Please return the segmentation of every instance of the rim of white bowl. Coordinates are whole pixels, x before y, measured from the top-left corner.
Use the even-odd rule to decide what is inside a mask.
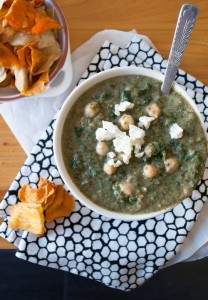
[[[71,192],[81,203],[89,208],[94,211],[100,214],[109,218],[124,220],[125,221],[144,220],[155,217],[170,210],[182,201],[182,200],[164,209],[149,213],[143,214],[145,213],[127,214],[119,212],[115,212],[111,211],[99,206],[93,202],[80,191],[71,178],[66,169],[63,159],[61,144],[62,131],[66,116],[78,98],[87,90],[98,83],[110,78],[125,75],[141,75],[151,77],[157,79],[161,81],[164,79],[164,75],[157,71],[151,69],[147,69],[139,67],[115,67],[115,68],[103,71],[99,73],[93,75],[80,84],[79,86],[75,88],[67,98],[59,112],[57,118],[55,122],[54,134],[53,139],[54,155],[56,164],[59,172],[64,182],[67,187]],[[193,101],[183,88],[181,88],[175,81],[173,84],[173,89],[181,94],[191,105],[198,116],[206,136],[206,132],[204,124],[202,120],[199,112],[196,106]]]

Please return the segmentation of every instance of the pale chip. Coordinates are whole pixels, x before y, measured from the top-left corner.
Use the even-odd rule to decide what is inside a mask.
[[[49,82],[49,79],[48,70],[40,75],[38,79],[33,85],[29,87],[21,93],[22,95],[27,96],[35,96],[40,94],[44,92],[45,91],[45,87],[48,82]]]
[[[13,205],[10,211],[11,218],[8,224],[8,228],[20,229],[23,230],[31,232],[35,234],[42,235],[44,234],[44,218],[43,209],[41,205],[40,204],[32,203],[18,203],[14,205]]]

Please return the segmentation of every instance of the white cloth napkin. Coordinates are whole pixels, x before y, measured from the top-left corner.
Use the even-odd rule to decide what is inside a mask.
[[[73,78],[71,83],[66,92],[58,97],[51,97],[47,98],[43,97],[24,98],[20,100],[4,103],[0,105],[0,112],[26,153],[29,154],[32,149],[37,142],[44,131],[68,95],[72,90],[87,67],[106,39],[120,47],[125,47],[135,34],[144,39],[151,47],[155,47],[149,39],[145,36],[138,35],[135,30],[129,32],[125,32],[114,30],[105,30],[100,32],[99,32],[75,51],[71,55],[73,70]],[[186,260],[190,261],[204,257],[208,255],[208,220],[207,216],[208,212],[208,203],[206,203],[194,227],[186,239],[180,251],[170,263],[171,264]]]

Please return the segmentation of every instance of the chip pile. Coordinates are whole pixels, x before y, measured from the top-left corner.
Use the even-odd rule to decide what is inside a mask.
[[[54,62],[60,58],[61,54],[61,48],[55,37],[54,29],[60,29],[64,27],[58,23],[47,14],[44,0],[0,0],[0,87],[16,87],[22,96],[35,96],[41,94],[45,89],[46,85],[49,81],[49,75],[50,69]]]
[[[44,222],[51,222],[58,218],[68,216],[73,210],[75,205],[75,201],[74,197],[67,192],[62,185],[56,185],[51,181],[40,177],[39,188],[37,189],[33,188],[28,184],[23,186],[19,191],[18,198],[22,201],[12,206],[10,213],[11,217],[8,226],[10,228],[19,229],[31,232],[41,237],[45,231]]]

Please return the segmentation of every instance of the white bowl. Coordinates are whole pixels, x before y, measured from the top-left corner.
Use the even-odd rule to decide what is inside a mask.
[[[67,171],[64,162],[62,154],[61,143],[61,139],[63,127],[66,117],[73,105],[82,94],[90,88],[96,84],[104,80],[118,76],[125,75],[141,75],[151,77],[161,81],[164,79],[164,75],[156,71],[148,69],[136,67],[120,67],[107,70],[102,72],[94,75],[82,83],[77,87],[73,91],[66,100],[58,114],[55,126],[53,143],[54,149],[55,160],[60,174],[64,182],[69,189],[76,198],[83,204],[92,210],[98,213],[107,217],[117,219],[129,221],[136,220],[142,220],[154,217],[162,213],[164,213],[170,210],[178,204],[176,204],[171,206],[165,209],[158,211],[150,213],[142,214],[127,214],[110,211],[106,209],[101,207],[94,203],[81,192],[74,183]],[[198,116],[200,120],[206,136],[206,131],[199,112],[196,106],[193,101],[188,95],[178,84],[174,82],[173,85],[173,89],[181,94],[191,105]]]
[[[50,9],[54,9],[54,18],[57,22],[63,26],[64,29],[56,30],[57,35],[57,39],[61,47],[62,51],[61,57],[54,63],[51,69],[49,77],[49,82],[46,87],[46,91],[40,95],[45,97],[48,96],[56,96],[64,92],[68,87],[70,83],[72,78],[72,74],[71,61],[69,55],[70,51],[68,26],[62,11],[61,10],[54,0],[45,0],[46,8],[50,10]],[[6,87],[4,88],[0,88],[0,102],[20,99],[25,96],[20,95],[19,91],[15,88]],[[58,85],[59,90],[54,91],[56,85],[54,82],[59,75],[66,62],[66,58],[68,61],[67,68],[69,73],[67,77],[67,87],[66,84],[66,78],[60,77]]]

